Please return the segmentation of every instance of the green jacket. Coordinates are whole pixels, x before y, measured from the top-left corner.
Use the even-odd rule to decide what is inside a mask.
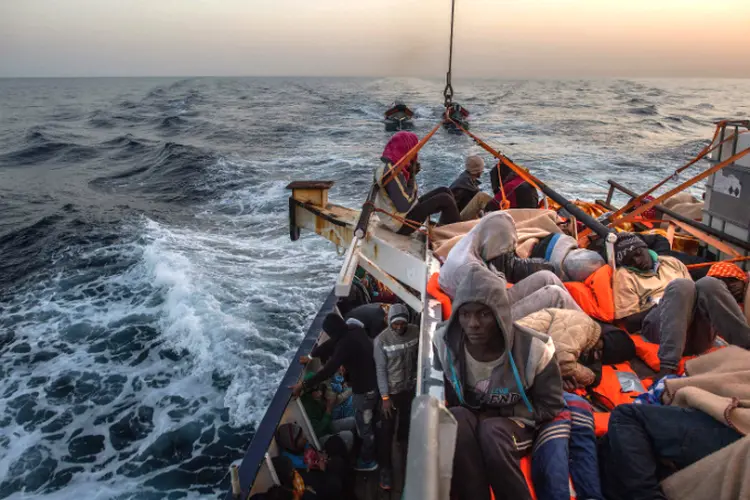
[[[331,424],[332,420],[331,414],[326,412],[326,403],[322,400],[317,400],[313,398],[311,394],[303,394],[300,398],[307,415],[316,434],[316,436],[321,437],[332,433],[333,432]]]

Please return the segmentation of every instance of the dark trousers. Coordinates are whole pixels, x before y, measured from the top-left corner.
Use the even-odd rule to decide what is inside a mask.
[[[611,414],[608,433],[602,449],[603,480],[605,497],[614,500],[661,500],[666,498],[659,487],[659,481],[671,473],[688,466],[741,438],[740,434],[704,413],[697,410],[666,406],[639,405],[629,404],[617,406]]]
[[[696,282],[686,279],[676,279],[668,284],[660,303],[647,314],[644,320],[642,331],[643,336],[652,342],[660,344],[658,354],[662,368],[677,368],[682,356],[701,354],[710,348],[716,334],[722,336],[728,343],[750,349],[750,329],[742,311],[726,285],[721,280],[711,277],[704,277]]]
[[[392,465],[392,446],[394,434],[398,426],[397,435],[397,440],[402,443],[407,442],[410,422],[411,404],[415,392],[412,390],[389,395],[396,413],[387,418],[381,413],[379,440],[378,444],[379,464],[381,467],[390,468]]]
[[[357,433],[362,441],[362,445],[360,451],[360,457],[363,462],[369,462],[375,459],[375,437],[374,424],[375,412],[378,406],[379,398],[378,391],[374,390],[364,394],[353,394],[352,402],[355,414],[355,421]]]
[[[440,213],[439,224],[451,224],[461,221],[460,214],[452,193],[447,187],[441,187],[433,190],[420,197],[416,205],[407,214],[406,219],[421,223],[434,214]],[[408,235],[414,232],[414,228],[407,226],[403,226],[397,234]]]
[[[531,452],[534,436],[534,429],[528,426],[522,426],[504,417],[497,417],[480,419],[474,411],[461,407],[455,407],[450,409],[458,423],[451,492],[451,498],[461,500],[489,500],[491,487],[497,500],[531,500],[531,495],[520,467],[520,459]]]

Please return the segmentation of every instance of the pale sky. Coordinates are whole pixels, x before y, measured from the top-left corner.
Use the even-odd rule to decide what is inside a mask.
[[[450,8],[450,0],[0,0],[0,76],[186,76],[211,75],[274,76],[401,76],[442,77],[446,71]],[[750,78],[750,0],[457,0],[453,77],[535,78],[540,77],[629,77],[670,76]]]

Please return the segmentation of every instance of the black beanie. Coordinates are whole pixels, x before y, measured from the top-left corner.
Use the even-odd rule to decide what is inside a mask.
[[[336,313],[329,313],[324,319],[322,326],[323,330],[327,333],[330,338],[337,339],[344,335],[348,331],[348,327],[344,319]]]
[[[601,338],[603,342],[602,358],[601,360],[603,364],[616,364],[628,361],[635,357],[636,353],[634,342],[626,332],[618,328],[611,325],[602,325],[602,333]]]
[[[648,248],[647,244],[644,241],[639,235],[632,233],[624,232],[617,235],[617,240],[614,245],[616,265],[621,267],[626,259],[631,253],[640,248]]]

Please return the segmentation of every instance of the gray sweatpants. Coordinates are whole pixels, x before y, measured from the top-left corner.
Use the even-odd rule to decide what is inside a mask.
[[[678,279],[669,283],[659,304],[648,313],[643,322],[642,335],[651,342],[659,344],[658,354],[662,368],[676,369],[683,356],[703,353],[710,348],[714,339],[717,334],[729,343],[748,349],[750,345],[750,328],[739,306],[727,287],[721,280],[711,277],[704,277],[696,282],[686,279]]]
[[[551,308],[581,310],[573,298],[567,291],[562,282],[555,274],[550,271],[543,270],[537,272],[518,282],[507,291],[511,307],[511,311],[513,322],[528,315],[546,308]]]

